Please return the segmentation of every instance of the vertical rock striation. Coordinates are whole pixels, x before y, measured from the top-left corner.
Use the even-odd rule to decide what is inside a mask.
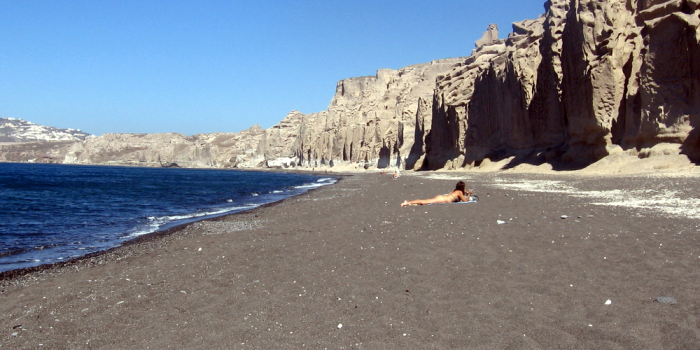
[[[700,36],[698,29],[699,16],[698,1],[554,0],[546,2],[546,12],[540,19],[515,23],[511,34],[506,40],[482,44],[466,62],[438,79],[434,97],[432,128],[427,138],[426,157],[423,167],[429,169],[453,168],[474,165],[486,159],[520,156],[519,161],[541,162],[559,159],[565,163],[586,165],[603,157],[618,146],[625,149],[644,148],[663,142],[678,143],[689,157],[697,159],[699,144],[697,128],[700,104],[698,46]]]
[[[477,166],[484,162],[514,157],[508,165],[552,163],[556,167],[584,167],[612,153],[625,152],[643,157],[653,153],[648,150],[660,143],[665,152],[681,152],[700,164],[700,0],[548,0],[540,18],[516,22],[507,38],[499,39],[497,26],[490,25],[469,57],[437,60],[396,70],[381,69],[374,75],[341,80],[327,110],[309,115],[293,110],[278,124],[265,131],[257,126],[237,134],[213,134],[188,137],[178,134],[134,135],[107,135],[75,143],[65,157],[65,163],[154,165],[176,163],[183,166],[254,168],[265,167],[336,167],[340,169],[398,167],[412,169],[453,169]],[[13,148],[12,158],[32,156]]]
[[[404,167],[410,155],[416,135],[416,119],[426,118],[424,114],[417,114],[421,109],[425,114],[425,105],[433,93],[436,76],[446,72],[463,59],[455,58],[434,61],[429,63],[410,66],[398,70],[380,69],[375,76],[351,78],[340,81],[337,85],[335,94],[327,110],[319,113],[307,114],[292,112],[279,124],[266,131],[266,136],[258,150],[258,154],[263,155],[267,164],[277,166],[299,166],[313,168],[333,166],[350,168],[369,167]]]

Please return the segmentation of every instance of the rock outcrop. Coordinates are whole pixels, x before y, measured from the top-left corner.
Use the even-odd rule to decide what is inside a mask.
[[[382,168],[392,166],[414,169],[452,169],[477,166],[484,162],[514,157],[512,166],[524,162],[539,164],[549,162],[561,167],[583,167],[621,149],[640,157],[649,149],[661,143],[679,144],[682,152],[697,162],[700,157],[700,113],[699,64],[700,16],[699,1],[623,0],[552,0],[545,4],[545,12],[540,18],[513,23],[513,32],[505,39],[498,39],[498,27],[490,25],[470,57],[407,67],[398,71],[380,70],[375,77],[352,78],[340,82],[328,111],[295,117],[300,120],[298,133],[286,133],[295,141],[291,150],[264,153],[267,160],[282,156],[284,164],[311,167],[347,165]]]
[[[75,143],[92,136],[77,129],[64,129],[53,127],[40,125],[20,119],[10,118],[0,118],[0,162],[62,163],[67,150]]]
[[[483,33],[482,38],[475,42],[476,50],[478,50],[484,46],[493,44],[498,41],[498,26],[495,24],[490,24],[487,29],[487,31]]]
[[[285,168],[291,167],[316,168],[332,167],[350,169],[365,167],[404,167],[409,157],[416,133],[416,118],[426,118],[426,101],[430,100],[434,90],[436,77],[447,72],[464,59],[452,58],[406,67],[398,70],[380,69],[376,75],[342,80],[337,85],[335,94],[327,110],[318,113],[306,114],[294,111],[289,114],[278,124],[267,130],[257,149],[257,157],[251,159],[251,163],[239,164],[251,167],[262,165]]]
[[[584,166],[601,158],[616,148],[631,149],[649,148],[659,143],[678,143],[689,157],[697,159],[700,98],[699,81],[699,10],[697,1],[553,0],[546,3],[546,13],[537,20],[515,23],[513,33],[502,42],[481,46],[464,64],[438,79],[431,132],[427,140],[426,168],[437,169],[478,165],[482,160],[518,156],[517,161],[535,162],[559,160],[564,163]]]
[[[73,144],[66,154],[63,162],[67,164],[94,164],[117,165],[155,166],[206,167],[236,167],[240,164],[249,163],[251,159],[256,157],[256,149],[265,131],[257,125],[239,133],[223,133],[201,134],[188,137],[184,135],[175,133],[155,134],[106,134],[99,137],[89,138],[82,142]]]
[[[657,154],[650,149],[663,149],[663,155],[677,149],[697,164],[700,160],[700,0],[549,0],[545,5],[545,13],[538,18],[514,23],[512,32],[504,39],[498,39],[498,27],[490,25],[469,57],[437,60],[396,70],[380,69],[375,75],[341,80],[327,110],[310,114],[292,111],[278,124],[265,131],[257,126],[237,134],[212,134],[187,137],[179,134],[131,135],[110,134],[77,142],[65,155],[65,163],[158,165],[176,164],[189,167],[282,168],[296,167],[313,168],[332,167],[343,170],[364,168],[453,169],[473,167],[499,160],[510,159],[509,165],[550,163],[556,168],[585,167],[608,155],[622,153],[643,158]]]
[[[268,153],[268,157],[275,154],[282,156],[285,162],[290,158],[289,162],[298,166],[313,168],[330,166],[346,168],[404,166],[408,158],[414,142],[417,115],[423,102],[430,99],[433,93],[436,76],[447,72],[463,59],[454,58],[434,61],[429,63],[410,66],[398,70],[384,69],[378,70],[376,75],[342,80],[337,85],[335,94],[327,110],[319,113],[295,116],[297,131],[289,153]]]
[[[27,163],[45,163],[60,164],[64,162],[65,156],[70,148],[77,142],[75,141],[36,141],[34,142],[0,142],[0,162]]]

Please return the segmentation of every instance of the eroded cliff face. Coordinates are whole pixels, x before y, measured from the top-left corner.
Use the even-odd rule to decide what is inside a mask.
[[[663,142],[682,144],[682,149],[692,158],[698,154],[699,95],[699,1],[553,0],[546,3],[546,13],[538,19],[514,24],[514,32],[505,40],[482,46],[464,64],[438,79],[430,133],[427,140],[425,168],[434,169],[474,166],[485,160],[514,155],[525,161],[536,162],[555,160],[571,163],[588,164],[608,154],[618,146],[624,149],[641,149]]]
[[[249,166],[257,156],[255,151],[265,131],[257,125],[239,133],[223,133],[201,134],[188,137],[184,135],[175,133],[155,134],[106,134],[99,137],[89,138],[82,142],[73,144],[64,157],[63,163],[70,164],[134,165],[139,166],[175,166],[196,168],[201,167],[240,167]]]
[[[464,58],[454,58],[434,61],[429,63],[410,66],[398,70],[380,69],[376,75],[342,80],[337,85],[335,94],[327,110],[319,113],[305,114],[294,111],[289,114],[278,124],[267,130],[257,150],[258,157],[253,162],[271,167],[291,167],[316,168],[337,167],[349,169],[376,167],[404,167],[409,159],[416,135],[422,140],[428,102],[433,94],[436,76],[447,72]],[[420,125],[418,132],[416,126],[417,118]]]
[[[354,169],[369,168],[446,169],[469,168],[491,161],[514,157],[511,165],[522,163],[586,166],[613,152],[646,157],[657,144],[665,153],[678,149],[700,164],[700,0],[551,0],[544,5],[545,13],[538,18],[515,23],[507,39],[498,39],[498,27],[490,25],[469,57],[438,60],[394,70],[380,68],[375,75],[341,80],[327,111],[309,114],[292,111],[278,124],[266,130],[257,126],[237,134],[212,134],[187,137],[177,134],[133,135],[106,135],[73,144],[65,158],[65,163],[159,165],[176,163],[187,167],[286,168],[292,167]],[[13,148],[13,156],[30,156]],[[56,159],[56,153],[41,159]]]
[[[429,128],[431,103],[437,75],[449,72],[452,67],[465,59],[452,58],[406,67],[399,70],[382,69],[374,76],[345,79],[337,84],[336,93],[327,110],[307,115],[293,110],[278,124],[265,130],[257,126],[237,134],[206,134],[187,137],[181,134],[107,134],[74,144],[67,153],[64,163],[157,166],[176,165],[186,167],[277,168],[303,167],[308,168],[344,167],[351,169],[370,167],[404,167],[407,161],[414,163],[423,153],[422,148],[412,152],[416,137],[422,146],[424,136]]]
[[[308,167],[343,166],[356,168],[365,167],[404,167],[409,158],[416,134],[416,122],[421,106],[432,97],[436,77],[449,71],[452,67],[464,59],[443,59],[424,64],[410,66],[397,70],[384,69],[378,70],[376,76],[372,76],[347,79],[339,82],[336,89],[336,93],[327,110],[319,113],[302,116],[298,136],[293,145],[291,153],[299,166]]]

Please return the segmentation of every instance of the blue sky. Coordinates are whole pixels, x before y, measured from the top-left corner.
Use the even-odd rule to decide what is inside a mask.
[[[327,1],[178,1],[118,0],[60,1],[0,0],[0,117],[18,118],[48,126],[79,129],[92,134],[179,132],[187,135],[216,132],[239,132],[257,123],[268,129],[293,110],[309,113],[325,110],[334,94],[337,81],[345,78],[374,75],[379,68],[396,69],[441,58],[468,56],[489,23],[498,23],[501,39],[511,32],[511,22],[536,18],[544,12],[544,0],[383,1],[379,0]]]

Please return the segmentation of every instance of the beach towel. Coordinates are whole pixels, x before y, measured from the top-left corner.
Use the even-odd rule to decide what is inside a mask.
[[[472,195],[469,201],[463,202],[462,201],[458,202],[443,203],[439,203],[425,204],[428,205],[436,205],[455,204],[463,204],[474,203],[478,203],[478,196],[474,195]],[[407,206],[417,206],[420,204],[410,204]]]
[[[461,204],[474,203],[478,203],[479,199],[480,198],[476,195],[472,193],[472,194],[469,201],[464,202],[460,201],[459,202],[443,203],[435,203],[438,204]]]

